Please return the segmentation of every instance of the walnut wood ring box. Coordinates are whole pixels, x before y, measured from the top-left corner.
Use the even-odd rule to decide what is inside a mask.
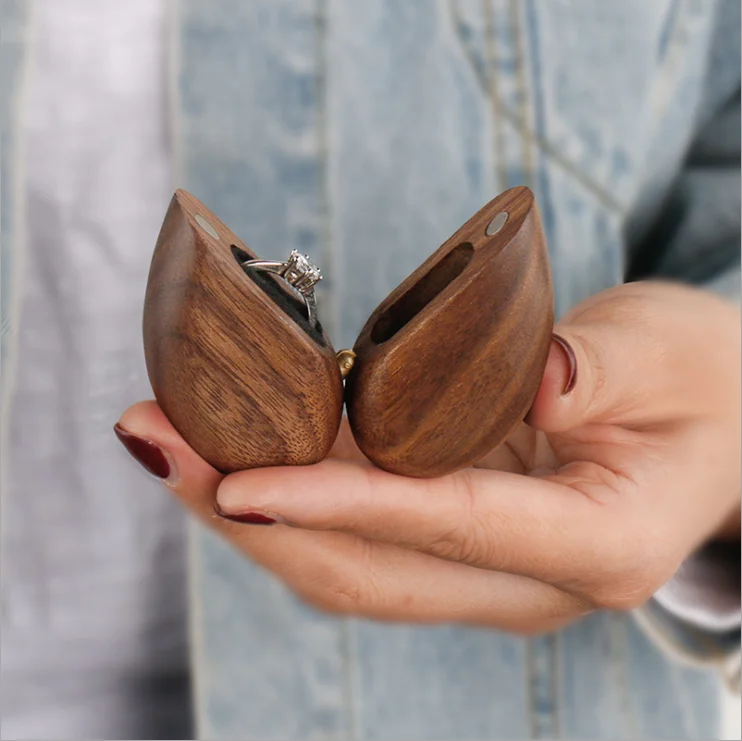
[[[353,348],[355,360],[344,385],[340,367],[353,353],[336,353],[322,327],[309,324],[305,302],[280,276],[243,267],[241,263],[258,257],[208,209],[188,192],[177,191],[169,207],[154,252],[145,299],[143,329],[147,368],[156,399],[169,420],[189,444],[214,467],[224,473],[257,467],[313,464],[326,458],[336,438],[345,401],[351,430],[360,449],[378,467],[399,474],[418,477],[440,476],[474,463],[505,440],[530,409],[544,372],[553,324],[553,294],[547,254],[538,211],[531,190],[518,186],[498,196],[469,220],[378,306],[366,323]]]

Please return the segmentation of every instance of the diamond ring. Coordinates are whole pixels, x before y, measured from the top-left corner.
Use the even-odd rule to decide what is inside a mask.
[[[316,328],[318,324],[316,301],[314,290],[314,285],[322,279],[319,269],[305,256],[293,249],[286,261],[249,260],[242,263],[242,267],[271,272],[281,277],[303,297],[307,308],[307,319],[310,325]]]

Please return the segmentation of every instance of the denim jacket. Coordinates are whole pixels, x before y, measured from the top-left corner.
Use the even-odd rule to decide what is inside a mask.
[[[179,184],[205,202],[257,252],[276,257],[293,248],[309,254],[325,274],[318,296],[320,317],[336,347],[349,347],[372,309],[480,206],[506,187],[524,183],[533,189],[541,211],[553,270],[557,316],[585,298],[631,277],[662,276],[702,284],[731,296],[739,294],[739,3],[735,0],[625,0],[614,2],[535,0],[367,0],[178,0],[171,15],[171,110]],[[712,664],[734,649],[738,635],[704,635],[649,606],[639,618],[603,611],[559,633],[528,639],[456,626],[420,627],[327,617],[304,605],[271,576],[195,525],[191,528],[191,625],[195,703],[200,739],[257,739],[710,738],[716,733],[718,676]],[[14,282],[21,207],[12,199],[18,172],[12,143],[28,4],[19,0],[4,5],[2,60],[2,343],[3,421],[7,420],[14,352]],[[659,645],[670,643],[686,660],[671,658]]]

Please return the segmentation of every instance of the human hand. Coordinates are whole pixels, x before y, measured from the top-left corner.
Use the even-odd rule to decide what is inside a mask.
[[[577,306],[556,328],[563,341],[553,343],[541,387],[528,418],[505,443],[474,467],[434,480],[402,478],[372,467],[357,450],[345,422],[330,458],[314,466],[260,469],[222,476],[196,455],[175,431],[153,401],[135,405],[122,415],[123,441],[161,475],[186,506],[241,551],[278,576],[301,597],[324,610],[379,619],[412,622],[462,622],[529,634],[554,629],[596,608],[629,609],[644,603],[694,549],[713,537],[739,538],[740,454],[740,315],[736,308],[706,293],[669,284],[635,283],[608,290]],[[275,522],[271,528],[249,526],[238,521]]]

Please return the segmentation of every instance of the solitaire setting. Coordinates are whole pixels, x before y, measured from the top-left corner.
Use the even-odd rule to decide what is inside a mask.
[[[300,292],[304,294],[313,289],[314,285],[322,279],[320,271],[309,259],[307,255],[301,255],[297,250],[292,250],[287,261],[284,263],[285,267],[282,276],[295,288]]]
[[[317,317],[316,300],[314,292],[314,287],[322,278],[320,271],[311,261],[308,256],[300,254],[297,250],[292,250],[287,260],[283,261],[251,260],[242,263],[243,268],[272,272],[282,278],[301,295],[307,308],[307,318],[310,325],[315,328],[318,324]]]

